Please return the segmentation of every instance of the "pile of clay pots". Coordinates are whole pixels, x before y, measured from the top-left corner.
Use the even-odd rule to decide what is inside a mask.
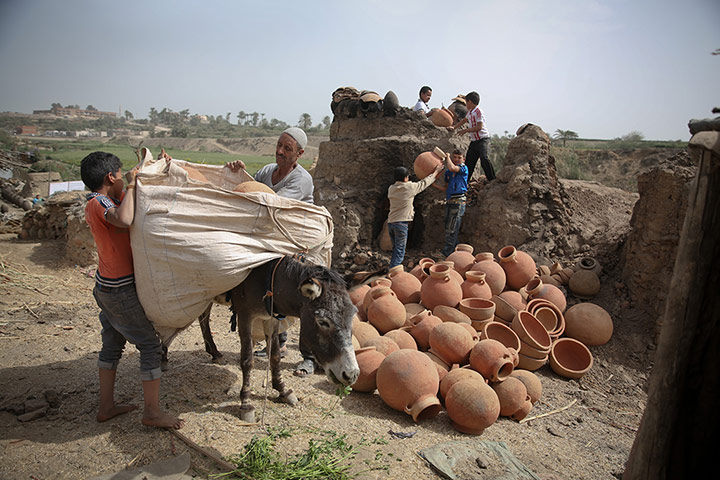
[[[7,201],[26,211],[31,210],[32,208],[32,203],[30,199],[26,198],[19,194],[16,190],[11,184],[3,182],[2,188],[1,190],[2,194],[2,198]],[[8,207],[4,207],[2,213],[6,213]]]
[[[557,265],[539,268],[531,256],[509,245],[498,251],[498,261],[490,251],[473,255],[473,246],[462,244],[442,262],[424,258],[408,273],[400,265],[391,269],[387,276],[350,290],[351,299],[359,310],[353,325],[353,341],[361,374],[352,389],[362,392],[377,392],[388,406],[411,415],[416,422],[433,417],[444,409],[456,430],[479,435],[502,415],[518,421],[525,418],[542,393],[540,379],[532,372],[549,363],[554,373],[567,378],[579,378],[591,368],[593,359],[587,345],[601,345],[608,341],[612,333],[612,320],[605,310],[591,302],[579,303],[567,309],[566,297],[561,287],[580,271]]]

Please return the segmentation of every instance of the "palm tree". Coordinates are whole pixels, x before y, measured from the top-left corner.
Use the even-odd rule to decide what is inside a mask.
[[[312,126],[312,122],[311,115],[307,113],[303,113],[300,117],[299,119],[298,126],[306,130],[310,128]]]
[[[237,114],[238,124],[238,125],[245,124],[245,123],[247,116],[246,112],[242,111],[241,111]]]
[[[570,130],[565,130],[557,129],[553,137],[553,138],[562,140],[564,148],[567,140],[571,140],[578,139],[579,135],[575,132]]]

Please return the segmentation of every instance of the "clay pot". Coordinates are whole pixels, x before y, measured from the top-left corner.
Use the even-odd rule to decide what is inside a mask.
[[[506,285],[513,290],[519,290],[524,286],[535,276],[536,268],[536,263],[529,254],[516,249],[514,246],[510,245],[502,248],[498,253],[499,262],[506,274]]]
[[[533,299],[527,304],[525,309],[537,317],[546,329],[553,340],[561,335],[562,335],[565,329],[565,320],[564,315],[557,306],[553,303],[543,299]],[[544,311],[545,308],[553,311],[556,322],[554,329],[549,329],[549,327],[554,321],[548,312]]]
[[[368,346],[355,351],[355,354],[360,373],[352,387],[354,391],[365,392],[374,392],[376,388],[376,377],[377,371],[380,365],[385,359],[385,355],[379,352],[372,346]]]
[[[369,285],[364,284],[352,288],[348,290],[348,293],[353,304],[353,305],[357,305],[358,303],[362,302],[366,294],[371,288]]]
[[[554,310],[548,307],[541,307],[536,309],[532,312],[533,314],[543,326],[551,337],[553,337],[553,332],[555,332],[558,327],[559,322],[559,318]]]
[[[447,127],[452,126],[453,122],[453,118],[451,114],[447,110],[443,109],[435,109],[431,115],[430,119],[435,126],[442,127]]]
[[[542,394],[542,385],[538,376],[527,370],[517,369],[512,372],[510,376],[518,379],[523,382],[526,387],[530,399],[533,404],[538,401]]]
[[[464,313],[455,308],[444,305],[439,305],[433,309],[433,315],[434,315],[440,318],[445,322],[461,323],[465,324],[470,325],[471,319]]]
[[[418,264],[412,269],[409,273],[415,276],[422,282],[426,278],[429,276],[429,267],[436,262],[431,258],[426,257],[419,260]]]
[[[533,403],[529,399],[524,402],[520,409],[510,416],[510,418],[516,421],[520,421],[526,417],[532,409]]]
[[[505,322],[511,322],[515,315],[517,314],[518,310],[514,305],[508,302],[505,298],[500,295],[492,295],[491,300],[496,306],[495,315],[501,319]]]
[[[582,377],[593,366],[593,358],[588,348],[581,342],[572,338],[565,337],[557,340],[553,343],[549,358],[551,367],[554,372],[563,377],[576,379]]]
[[[353,324],[352,330],[352,334],[356,337],[361,347],[364,347],[368,340],[374,337],[380,336],[380,335],[376,328],[372,325],[366,322],[358,322]]]
[[[409,326],[413,324],[409,320],[414,316],[427,310],[424,306],[418,303],[411,303],[405,304],[406,316],[406,321],[405,326]]]
[[[458,364],[462,365],[466,364],[471,350],[475,343],[471,334],[463,327],[459,324],[450,322],[443,322],[432,330],[429,336],[429,350],[449,364]]]
[[[613,332],[613,326],[612,319],[607,311],[598,305],[584,301],[569,308],[565,314],[565,335],[579,341],[588,346],[596,346],[603,345],[609,341]]]
[[[391,288],[395,293],[402,304],[410,303],[416,303],[420,302],[420,291],[422,283],[416,276],[404,271],[404,268],[401,264],[389,269],[388,276],[392,282]]]
[[[431,350],[429,350],[423,353],[429,357],[432,361],[436,368],[440,382],[444,377],[450,370],[451,366],[440,357]]]
[[[547,359],[550,352],[550,348],[543,349],[539,349],[535,347],[528,344],[521,340],[520,342],[521,344],[520,350],[518,352],[528,357],[541,360],[543,359]]]
[[[460,285],[463,293],[463,298],[478,298],[490,300],[493,295],[490,287],[485,280],[487,275],[483,272],[469,270],[465,274],[466,280]]]
[[[392,287],[392,281],[388,278],[377,278],[370,283],[370,290],[366,293],[364,297],[362,306],[365,313],[367,313],[369,306],[373,299],[371,292],[375,289],[382,287]]]
[[[490,300],[479,298],[465,298],[460,301],[459,308],[461,312],[466,314],[472,321],[480,322],[493,320],[495,313],[495,304]]]
[[[550,274],[550,267],[545,265],[538,265],[537,268],[537,276],[544,276],[542,275],[549,276]]]
[[[372,337],[366,341],[365,346],[368,347],[375,347],[376,350],[386,356],[400,349],[397,343],[392,339],[383,335],[383,336]]]
[[[493,295],[498,295],[504,290],[506,283],[506,275],[504,270],[499,263],[495,262],[493,252],[480,252],[475,257],[475,262],[471,268],[472,271],[478,271],[486,274],[486,282],[490,287]]]
[[[246,181],[237,185],[232,191],[243,193],[259,192],[265,193],[276,194],[270,187],[265,184],[261,182],[253,181]]]
[[[451,270],[448,272],[451,278],[459,284],[461,285],[465,280],[463,276],[455,269],[455,262],[446,259],[436,263],[449,266]]]
[[[456,382],[448,391],[445,400],[445,406],[454,428],[463,433],[479,435],[488,427],[497,421],[500,411],[500,403],[494,390],[486,384],[471,379]]]
[[[480,373],[470,368],[465,367],[461,368],[453,367],[440,382],[439,392],[441,397],[445,399],[450,388],[456,383],[460,381],[467,380],[475,381],[481,383],[487,383]]]
[[[421,289],[421,300],[423,305],[427,308],[431,310],[440,305],[444,305],[452,307],[456,307],[462,298],[462,290],[460,284],[451,279],[451,272],[457,274],[450,266],[442,264],[435,264],[430,267],[430,276],[423,281]]]
[[[497,395],[500,405],[500,416],[504,416],[509,417],[522,408],[523,404],[531,399],[523,382],[518,379],[509,376],[505,381],[490,385]]]
[[[518,312],[512,323],[512,328],[519,337],[521,341],[538,350],[549,350],[552,342],[548,333],[540,322],[530,312],[522,310]]]
[[[545,284],[552,285],[556,287],[560,287],[562,283],[559,279],[559,276],[556,280],[552,275],[540,275],[540,280]]]
[[[567,301],[563,292],[556,286],[548,284],[544,284],[539,277],[534,277],[525,287],[528,295],[528,299],[531,300],[537,298],[541,298],[551,302],[559,308],[561,312],[565,310],[567,305]]]
[[[455,270],[462,275],[465,275],[468,270],[472,267],[475,262],[475,258],[472,253],[474,248],[468,244],[458,244],[455,249],[446,259],[446,261],[453,261]]]
[[[396,329],[388,332],[382,335],[393,340],[398,345],[399,349],[407,349],[416,350],[418,349],[417,344],[414,338],[406,331],[402,329]]]
[[[503,298],[506,302],[515,307],[516,311],[519,311],[524,309],[527,303],[520,293],[516,291],[510,290],[502,291],[498,296]]]
[[[471,336],[473,340],[473,347],[475,343],[480,340],[480,336],[479,331],[474,328],[471,324],[462,323],[458,323],[456,324],[466,329]]]
[[[480,339],[490,339],[497,340],[508,348],[512,348],[517,352],[519,352],[521,348],[521,341],[515,332],[509,327],[503,324],[493,321],[484,326],[480,333]]]
[[[441,319],[433,315],[428,310],[411,318],[412,325],[409,331],[416,343],[419,350],[427,350],[429,347],[429,335],[434,328],[443,323]]]
[[[530,371],[534,371],[540,368],[547,363],[547,356],[543,359],[537,359],[529,357],[520,353],[519,356],[519,361],[517,367],[518,369],[522,369]]]
[[[436,367],[427,355],[417,351],[402,349],[387,356],[377,370],[376,380],[378,393],[384,402],[390,407],[411,415],[415,422],[436,416],[443,409],[436,395],[439,388],[439,378]]]
[[[573,274],[568,283],[568,287],[573,294],[578,298],[583,299],[592,299],[600,290],[601,286],[599,278],[593,271],[580,269]]]
[[[509,376],[513,370],[514,366],[510,351],[501,343],[496,340],[488,339],[483,339],[476,343],[470,352],[469,361],[472,368],[480,373],[491,382],[495,382],[502,381]]]
[[[351,339],[353,348],[353,350],[358,350],[361,348],[362,348],[359,342],[355,336],[356,335],[351,335]]]
[[[575,271],[571,268],[567,267],[558,272],[558,274],[563,284],[568,284],[569,280],[573,275]]]
[[[418,155],[414,161],[413,167],[416,176],[420,179],[424,178],[434,171],[437,166],[443,164],[443,159],[433,151],[427,151],[429,152],[424,152]]]
[[[577,272],[580,270],[588,270],[593,272],[599,277],[602,271],[602,267],[596,259],[592,257],[583,257],[575,266],[574,270]]]
[[[406,310],[393,291],[388,287],[380,287],[371,291],[368,295],[372,295],[372,301],[369,305],[367,312],[368,321],[382,334],[405,325],[406,315]]]

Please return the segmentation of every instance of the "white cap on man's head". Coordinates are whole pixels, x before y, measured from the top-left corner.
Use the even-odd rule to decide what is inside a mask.
[[[286,129],[283,133],[286,133],[292,137],[299,143],[300,149],[304,150],[307,144],[307,137],[304,131],[297,127],[291,127]]]

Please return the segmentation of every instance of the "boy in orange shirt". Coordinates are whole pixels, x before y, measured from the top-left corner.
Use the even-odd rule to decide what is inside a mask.
[[[124,193],[121,168],[122,162],[114,155],[103,152],[92,152],[81,161],[81,178],[90,191],[84,216],[91,229],[98,252],[98,267],[93,294],[100,309],[102,347],[98,357],[99,377],[99,407],[96,419],[101,422],[138,408],[134,405],[117,405],[114,400],[116,369],[127,341],[134,344],[140,352],[140,363],[144,402],[143,425],[181,429],[184,421],[163,411],[159,406],[160,366],[162,351],[161,341],[139,302],[136,291],[131,247],[128,228],[134,220],[134,205],[135,169],[130,172],[131,181]],[[169,160],[164,151],[160,155]]]

